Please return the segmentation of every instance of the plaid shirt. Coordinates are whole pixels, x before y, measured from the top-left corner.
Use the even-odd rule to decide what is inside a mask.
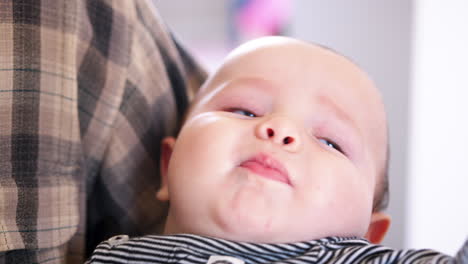
[[[124,233],[134,236],[161,231],[166,207],[155,200],[155,192],[159,185],[159,143],[161,138],[174,132],[194,92],[205,77],[204,73],[184,50],[177,44],[161,21],[149,0],[121,1],[101,0],[76,1],[72,0],[0,0],[0,263],[82,263],[86,254],[91,252],[97,244],[115,234]]]

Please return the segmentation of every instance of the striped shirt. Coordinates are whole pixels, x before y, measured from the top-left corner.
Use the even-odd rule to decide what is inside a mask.
[[[328,237],[323,239],[304,242],[276,244],[263,244],[243,242],[235,242],[222,239],[197,236],[197,235],[182,234],[168,236],[146,236],[129,239],[128,236],[117,236],[101,243],[95,250],[92,257],[87,263],[185,263],[189,264],[194,263],[245,263],[249,264],[258,263],[316,263],[325,264],[332,263],[336,264],[367,263],[379,264],[388,263],[468,263],[468,240],[455,258],[436,251],[426,249],[418,250],[396,250],[380,245],[371,244],[366,239],[354,238]],[[212,261],[214,257],[218,257],[216,261]]]

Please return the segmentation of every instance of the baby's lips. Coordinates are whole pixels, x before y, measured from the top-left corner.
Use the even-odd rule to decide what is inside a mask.
[[[278,161],[272,157],[264,153],[260,153],[248,159],[240,164],[240,168],[241,167],[248,169],[253,172],[261,176],[274,180],[285,183],[285,184],[292,185],[287,171],[283,165]]]

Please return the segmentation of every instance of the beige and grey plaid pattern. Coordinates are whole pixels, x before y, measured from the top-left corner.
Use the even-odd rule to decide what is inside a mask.
[[[81,263],[99,242],[115,234],[140,235],[159,231],[165,215],[165,206],[155,201],[155,192],[159,184],[159,142],[161,138],[174,132],[193,94],[205,77],[204,73],[185,51],[178,45],[158,16],[151,2],[143,0],[128,1],[94,0],[81,1],[69,0],[0,0],[0,263]]]

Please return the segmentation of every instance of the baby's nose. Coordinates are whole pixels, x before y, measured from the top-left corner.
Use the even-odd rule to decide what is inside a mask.
[[[262,122],[257,126],[256,133],[258,138],[265,140],[269,140],[285,149],[290,152],[295,152],[299,150],[301,145],[301,141],[298,130],[297,125],[291,120],[285,117],[272,117]]]

